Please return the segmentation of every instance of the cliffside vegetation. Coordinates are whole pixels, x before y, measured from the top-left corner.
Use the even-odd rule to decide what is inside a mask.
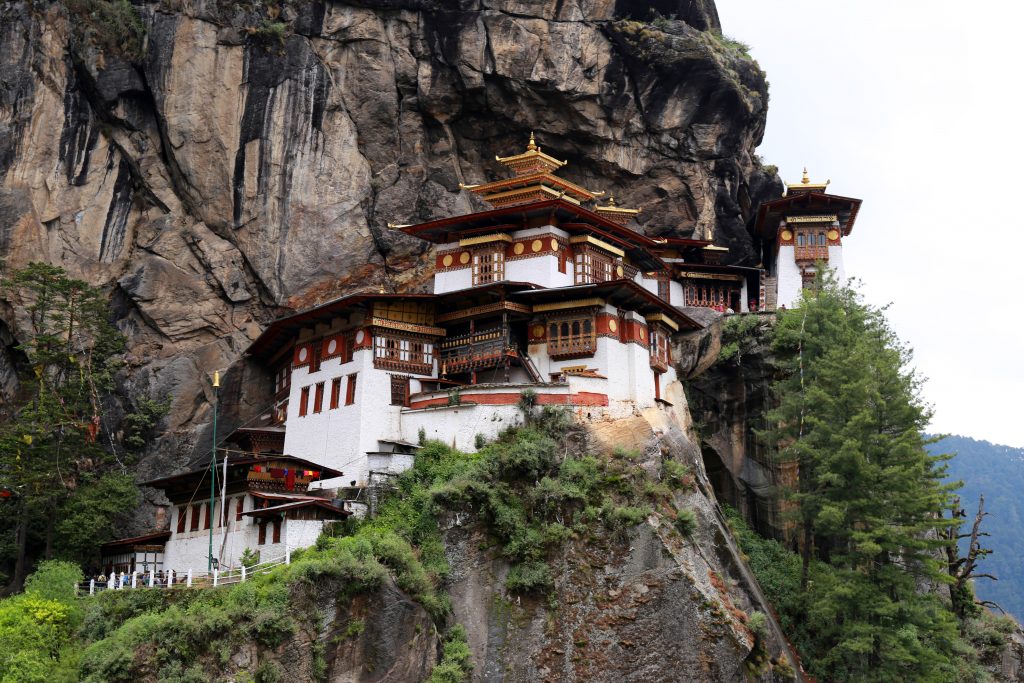
[[[5,494],[0,500],[0,579],[7,586],[6,592],[16,592],[36,561],[57,558],[88,564],[97,556],[99,544],[111,538],[119,515],[135,508],[137,491],[128,468],[132,461],[132,448],[142,446],[149,430],[167,408],[162,401],[142,400],[138,410],[124,417],[112,401],[124,346],[123,336],[109,323],[110,312],[104,292],[70,276],[60,267],[34,262],[0,280],[2,295],[17,303],[27,321],[28,336],[16,349],[20,356],[20,393],[0,408],[0,486]],[[122,422],[111,419],[111,413],[125,418]]]
[[[309,644],[313,679],[326,681],[328,666],[326,650],[338,641],[359,636],[364,624],[351,619],[342,632],[330,635],[323,632],[323,612],[329,605],[342,613],[358,595],[370,595],[392,583],[426,610],[438,631],[446,631],[442,657],[430,676],[435,683],[461,682],[472,668],[464,629],[451,622],[451,607],[443,586],[449,570],[440,529],[446,517],[465,513],[480,521],[511,566],[505,588],[512,594],[547,596],[553,584],[548,560],[567,539],[606,535],[623,542],[626,530],[642,522],[655,506],[668,510],[672,491],[692,488],[693,478],[685,466],[666,458],[654,480],[635,463],[636,454],[618,451],[608,459],[588,454],[583,432],[560,410],[535,408],[528,394],[521,405],[527,419],[475,454],[466,454],[431,441],[418,453],[414,468],[398,478],[394,491],[383,499],[374,518],[338,525],[312,548],[294,553],[292,564],[233,587],[188,591],[112,591],[77,599],[64,592],[61,604],[41,612],[31,593],[1,604],[0,635],[24,622],[47,634],[31,652],[73,681],[136,681],[158,670],[160,682],[210,681],[212,676],[247,673],[256,681],[277,681],[275,653],[299,642]],[[0,680],[36,681],[18,661],[0,659]],[[244,647],[255,647],[259,655],[242,666],[233,659]],[[693,518],[684,512],[678,516],[678,534],[692,530]],[[75,577],[62,577],[62,585],[71,586]]]
[[[986,515],[982,529],[991,535],[984,539],[985,545],[993,551],[980,563],[981,571],[994,575],[998,580],[981,579],[976,583],[977,593],[980,598],[992,601],[1019,619],[1024,618],[1024,579],[1021,575],[1021,569],[1024,565],[1024,536],[1020,533],[1024,525],[1024,506],[1021,502],[1020,492],[1024,489],[1024,449],[1004,446],[960,436],[947,436],[929,447],[934,453],[955,453],[949,463],[948,476],[951,481],[961,480],[964,484],[959,494],[969,520],[974,516],[980,496],[984,495]]]
[[[975,609],[964,610],[951,603],[940,530],[958,521],[949,519],[953,486],[942,482],[947,456],[930,456],[923,432],[930,413],[918,396],[919,381],[910,367],[911,354],[888,327],[882,312],[863,304],[854,291],[821,279],[806,292],[799,308],[779,312],[772,343],[784,376],[773,387],[777,402],[760,437],[775,448],[778,461],[796,463],[800,479],[782,483],[780,494],[788,511],[793,552],[748,530],[736,514],[732,518],[739,540],[763,586],[802,655],[806,670],[823,680],[868,681],[971,681],[988,679],[983,664],[990,661],[1008,627]],[[742,340],[731,340],[724,348],[739,350]],[[733,323],[731,332],[741,331],[742,323]]]

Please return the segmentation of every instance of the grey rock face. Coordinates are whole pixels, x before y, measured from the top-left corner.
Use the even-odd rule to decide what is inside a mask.
[[[480,202],[457,187],[501,176],[493,155],[518,152],[532,130],[547,152],[570,161],[565,177],[644,208],[638,228],[654,234],[711,236],[732,248],[733,259],[751,264],[754,252],[744,226],[758,200],[779,192],[778,180],[762,173],[752,153],[764,130],[768,86],[756,64],[706,31],[719,28],[712,1],[641,3],[623,0],[466,0],[456,3],[410,0],[299,3],[274,6],[167,0],[134,4],[147,38],[143,54],[127,55],[82,40],[76,21],[59,2],[42,8],[10,0],[0,6],[0,193],[0,256],[11,269],[39,259],[61,264],[75,276],[110,288],[130,350],[129,385],[155,397],[171,389],[174,400],[167,433],[149,456],[174,467],[201,442],[209,412],[207,376],[230,366],[266,322],[291,309],[381,282],[413,288],[423,282],[425,246],[385,227],[477,210]],[[21,328],[15,301],[1,313],[15,340]],[[240,392],[222,395],[224,405],[258,407]]]

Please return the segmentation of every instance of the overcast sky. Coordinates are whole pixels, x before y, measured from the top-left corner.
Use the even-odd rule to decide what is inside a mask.
[[[1024,86],[1018,31],[1024,22],[1024,6],[1008,0],[966,4],[961,1],[861,0],[856,2],[716,0],[725,34],[747,43],[771,82],[767,132],[759,151],[767,163],[776,163],[785,182],[797,182],[805,164],[813,181],[831,179],[830,192],[864,199],[853,233],[843,244],[847,275],[861,279],[866,300],[877,306],[893,303],[887,314],[899,335],[915,349],[915,367],[928,379],[923,392],[936,411],[931,429],[1024,448],[1024,243],[1018,170],[1023,162]]]

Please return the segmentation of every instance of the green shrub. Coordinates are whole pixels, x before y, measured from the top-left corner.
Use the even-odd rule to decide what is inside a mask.
[[[466,632],[462,624],[456,624],[450,630],[444,642],[441,662],[432,671],[427,683],[461,683],[468,680],[472,670],[471,653],[467,640]]]
[[[677,512],[675,523],[676,530],[685,537],[689,537],[693,534],[697,527],[697,517],[693,510],[687,509],[682,509]]]
[[[550,590],[553,586],[553,580],[549,566],[541,560],[530,560],[514,565],[510,570],[505,583],[507,589],[514,593],[542,593]]]

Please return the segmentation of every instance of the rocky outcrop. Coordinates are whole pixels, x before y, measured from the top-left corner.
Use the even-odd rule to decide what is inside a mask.
[[[729,358],[721,358],[723,320],[689,337],[680,337],[676,342],[682,360],[694,356],[695,352],[686,349],[715,348],[714,354],[700,355],[686,385],[691,414],[700,439],[703,465],[718,499],[740,510],[751,525],[767,536],[783,538],[785,523],[781,517],[776,489],[787,473],[774,460],[770,451],[756,435],[756,430],[765,429],[766,412],[774,405],[770,388],[780,372],[772,356],[769,333],[774,317],[765,315],[753,320],[754,326],[737,335],[724,334],[734,347]]]
[[[644,207],[638,228],[654,234],[711,235],[747,264],[754,258],[743,224],[758,201],[779,191],[778,180],[760,170],[753,152],[764,130],[767,85],[755,62],[713,32],[720,28],[713,2],[597,0],[464,0],[456,3],[410,0],[292,3],[156,0],[134,4],[132,16],[81,11],[91,3],[0,2],[0,167],[0,256],[11,269],[36,259],[59,263],[76,276],[108,288],[130,347],[125,387],[174,400],[163,437],[149,455],[148,469],[168,471],[202,448],[210,409],[209,373],[231,366],[267,321],[292,308],[363,287],[414,287],[425,278],[422,245],[385,227],[469,211],[477,206],[457,185],[499,177],[494,154],[519,150],[533,129],[548,152],[570,161],[567,178]],[[15,341],[24,325],[12,301],[0,314]],[[223,391],[224,405],[259,407],[253,398]],[[239,421],[255,413],[235,408]]]
[[[673,507],[693,511],[697,518],[696,530],[687,538],[677,531],[667,510],[657,510],[623,540],[595,530],[590,537],[569,542],[554,565],[555,591],[545,600],[510,597],[503,588],[509,567],[472,517],[451,514],[443,526],[446,550],[451,568],[448,581],[455,619],[466,627],[476,667],[475,681],[641,681],[664,680],[724,681],[786,679],[769,662],[796,661],[772,616],[768,616],[768,632],[758,641],[747,625],[748,616],[757,610],[767,615],[772,613],[734,546],[703,474],[699,450],[675,422],[656,409],[637,417],[593,426],[593,446],[597,452],[626,444],[641,451],[640,465],[654,468],[663,456],[685,462],[698,474],[698,486],[690,492],[677,492]]]

